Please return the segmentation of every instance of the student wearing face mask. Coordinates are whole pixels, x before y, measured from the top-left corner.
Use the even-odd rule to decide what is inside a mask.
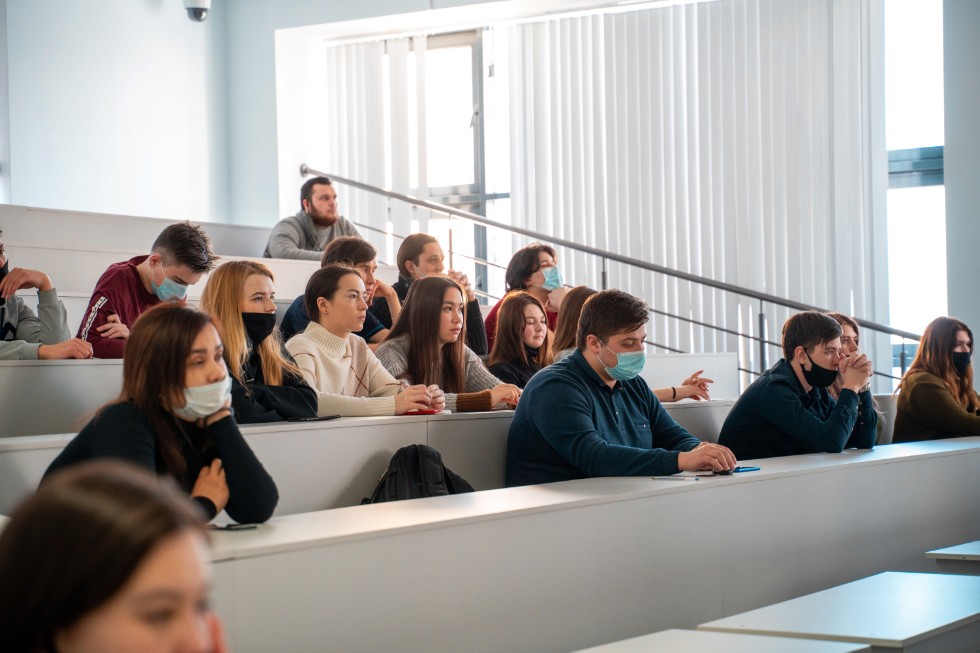
[[[170,300],[183,301],[189,286],[195,284],[216,265],[217,257],[212,250],[209,238],[200,227],[184,222],[166,227],[154,242],[149,255],[140,256],[109,266],[97,283],[76,336],[91,343],[95,358],[119,359],[123,357],[131,326],[142,312],[162,302]]]
[[[812,453],[838,453],[847,448],[873,449],[877,432],[877,420],[868,383],[872,373],[872,364],[864,354],[856,353],[847,358],[841,352],[841,325],[831,317],[815,311],[807,311],[791,316],[783,326],[782,337],[783,358],[751,384],[736,402],[723,425],[718,443],[728,446],[741,460]],[[828,389],[840,375],[842,388],[836,400],[828,393]]]
[[[506,480],[508,487],[602,476],[638,476],[671,475],[682,471],[734,469],[738,461],[728,448],[699,440],[672,419],[643,379],[638,377],[645,362],[644,342],[649,315],[646,303],[620,290],[600,291],[587,300],[580,315],[575,353],[541,370],[528,382],[514,416],[508,435]]]
[[[223,346],[217,330],[207,314],[175,302],[159,305],[144,313],[133,326],[123,365],[123,387],[119,400],[102,408],[50,465],[44,477],[81,461],[103,458],[120,458],[174,479],[200,506],[209,520],[225,509],[230,518],[243,523],[266,522],[279,500],[276,485],[245,441],[231,413],[231,381],[223,357]]]
[[[398,281],[391,286],[401,302],[405,302],[410,287],[414,281],[432,275],[444,275],[456,281],[463,289],[466,296],[467,307],[466,334],[466,346],[479,356],[485,356],[489,351],[485,328],[480,305],[473,288],[465,274],[452,270],[445,271],[445,255],[438,241],[430,235],[422,233],[408,235],[400,246],[396,256],[399,277]],[[384,297],[376,297],[370,308],[382,324],[390,329],[394,321],[388,302]]]
[[[305,382],[299,369],[284,348],[276,324],[275,293],[272,272],[262,264],[249,261],[231,261],[220,266],[210,276],[201,298],[200,308],[211,315],[217,322],[223,335],[224,357],[232,378],[232,405],[237,423],[255,423],[316,416],[316,393]]]
[[[894,438],[895,442],[926,440],[958,436],[980,436],[980,399],[974,388],[974,370],[972,364],[974,345],[972,332],[966,324],[956,318],[940,317],[931,322],[923,332],[915,358],[899,384]]]
[[[548,327],[553,333],[556,329],[561,303],[568,291],[564,286],[563,278],[557,265],[556,252],[552,247],[537,242],[523,248],[514,254],[508,264],[505,275],[506,293],[523,290],[531,294],[545,307]],[[497,325],[497,314],[503,298],[489,312],[485,320],[485,326],[489,348],[493,348]]]

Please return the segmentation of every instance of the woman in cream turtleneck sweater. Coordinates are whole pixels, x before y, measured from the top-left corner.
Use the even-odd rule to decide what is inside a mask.
[[[305,299],[308,314],[313,318],[306,330],[290,339],[286,345],[307,382],[318,394],[318,415],[366,416],[379,415],[397,415],[422,410],[443,410],[445,406],[444,393],[436,386],[416,385],[405,387],[384,368],[362,338],[353,334],[362,328],[367,308],[363,280],[355,269],[341,264],[331,264],[314,273],[307,285]]]

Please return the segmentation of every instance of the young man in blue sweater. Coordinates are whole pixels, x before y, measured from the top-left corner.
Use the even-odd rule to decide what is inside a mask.
[[[699,441],[671,418],[643,379],[637,377],[645,362],[644,342],[649,314],[647,304],[623,291],[605,290],[591,297],[583,308],[578,326],[576,351],[563,360],[541,370],[528,383],[519,403],[508,435],[506,485],[515,486],[603,476],[641,476],[670,475],[682,471],[734,469],[737,459],[726,447]]]
[[[868,382],[872,373],[872,362],[863,354],[856,353],[848,357],[842,354],[840,337],[843,329],[835,319],[815,311],[807,311],[793,316],[783,325],[782,342],[784,357],[757,379],[741,396],[733,407],[722,428],[718,443],[728,446],[741,460],[821,452],[838,453],[849,447],[872,449],[876,437],[877,419]],[[839,376],[843,386],[836,401],[830,395],[827,389]]]

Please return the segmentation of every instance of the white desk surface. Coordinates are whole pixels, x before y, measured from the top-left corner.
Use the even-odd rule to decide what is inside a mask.
[[[671,410],[680,409],[695,409],[709,407],[709,408],[718,407],[730,407],[734,405],[737,400],[731,399],[718,399],[704,400],[682,399],[684,400],[673,402],[666,402],[662,405],[667,409]]]
[[[906,647],[943,633],[980,621],[980,576],[893,572],[885,572],[880,574],[780,603],[699,625],[698,630],[705,630],[819,639],[835,641],[858,641],[886,648]]]
[[[813,454],[743,462],[759,464],[761,471],[722,477],[707,477],[695,482],[654,481],[648,477],[605,477],[398,502],[359,506],[277,517],[253,530],[213,533],[212,547],[215,560],[235,559],[315,547],[326,544],[388,536],[392,534],[443,527],[452,523],[478,522],[561,509],[615,502],[628,498],[695,491],[735,483],[753,483],[780,477],[816,474],[845,465],[874,465],[918,457],[958,455],[962,451],[980,448],[980,436],[884,446],[871,450],[847,450],[839,454]],[[448,415],[442,419],[451,419],[456,416]]]
[[[871,651],[869,645],[857,643],[833,642],[742,634],[672,629],[583,650],[578,653],[718,653],[722,651],[726,653],[857,653]]]
[[[931,551],[925,554],[927,558],[946,560],[958,560],[975,561],[980,562],[980,540]]]

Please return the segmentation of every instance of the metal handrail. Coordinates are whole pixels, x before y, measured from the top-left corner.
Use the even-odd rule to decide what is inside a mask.
[[[759,300],[799,311],[812,310],[824,312],[828,310],[761,292],[636,259],[519,227],[500,224],[483,216],[456,208],[378,187],[314,169],[304,163],[300,165],[300,175],[324,176],[349,186],[382,195],[437,212],[460,217],[485,226],[504,229],[524,236],[627,265]],[[861,318],[854,318],[860,325],[876,331],[916,341],[920,340],[920,335],[898,329]]]
[[[690,323],[699,326],[708,328],[739,337],[741,337],[760,342],[764,344],[776,347],[780,347],[782,344],[767,340],[761,337],[739,332],[728,328],[715,325],[688,318],[684,316],[672,314],[668,312],[648,307],[649,312]]]
[[[386,236],[391,236],[399,239],[404,240],[408,237],[393,232],[389,232],[357,221],[351,221],[357,226],[376,233]],[[506,270],[506,267],[490,261],[477,257],[467,255],[460,252],[455,252],[454,255],[474,262],[503,270]],[[394,263],[382,261],[388,264],[394,264]]]

